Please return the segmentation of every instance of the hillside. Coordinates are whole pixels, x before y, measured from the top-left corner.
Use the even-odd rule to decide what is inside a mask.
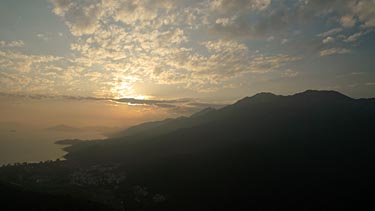
[[[62,140],[57,143],[70,145],[67,149],[66,160],[33,164],[20,164],[0,168],[0,180],[18,184],[26,191],[24,198],[30,196],[34,204],[40,201],[39,194],[46,198],[48,203],[59,204],[55,196],[70,196],[60,199],[84,204],[79,205],[101,209],[101,203],[118,210],[237,210],[244,208],[250,210],[359,210],[373,206],[375,146],[373,135],[375,115],[375,99],[354,99],[334,91],[319,91],[309,90],[289,96],[276,95],[271,93],[260,93],[253,96],[244,98],[231,105],[218,109],[206,109],[191,116],[146,123],[127,129],[104,141],[100,140],[83,141],[77,140]],[[18,196],[10,197],[11,205]],[[99,203],[90,205],[88,201]]]
[[[269,93],[261,93],[241,100],[231,105],[215,111],[205,112],[201,115],[155,123],[151,123],[152,127],[137,126],[142,130],[142,137],[136,134],[119,137],[102,142],[83,142],[68,148],[67,160],[89,164],[98,163],[121,163],[123,168],[129,173],[128,182],[147,186],[171,196],[165,207],[184,207],[188,210],[202,208],[243,206],[256,207],[300,207],[310,210],[325,206],[331,207],[357,205],[364,202],[369,195],[373,182],[371,178],[373,168],[374,154],[373,132],[375,116],[375,101],[371,99],[354,99],[333,91],[308,91],[289,96],[280,96]]]
[[[0,182],[0,197],[2,202],[0,208],[2,211],[29,210],[49,211],[52,210],[60,211],[71,210],[71,211],[78,210],[108,211],[112,210],[110,207],[100,204],[82,199],[76,199],[69,196],[63,195],[56,195],[40,193],[34,192],[29,190],[25,190],[13,184],[9,184]]]

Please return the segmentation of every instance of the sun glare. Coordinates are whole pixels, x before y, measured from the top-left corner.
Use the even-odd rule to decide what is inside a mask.
[[[128,80],[120,80],[115,84],[111,90],[112,95],[116,98],[118,99],[125,98],[130,98],[140,100],[147,100],[153,97],[152,96],[142,95],[141,95],[134,90],[133,85],[135,79],[130,80],[127,78]]]

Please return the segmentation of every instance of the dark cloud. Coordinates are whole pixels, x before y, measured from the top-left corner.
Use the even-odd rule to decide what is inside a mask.
[[[61,95],[57,95],[37,94],[32,94],[12,93],[8,93],[0,92],[0,97],[17,98],[21,98],[37,100],[42,100],[46,99],[46,100],[50,99],[57,100],[68,100],[81,101],[86,100],[91,101],[110,100],[110,98],[106,98],[88,97],[77,96]]]
[[[185,101],[175,100],[148,100],[144,99],[126,98],[121,98],[119,99],[110,99],[111,101],[124,103],[139,104],[153,105],[162,104],[181,103]]]
[[[153,100],[130,98],[118,98],[120,99],[112,98],[104,98],[94,97],[80,96],[58,95],[54,95],[32,94],[8,93],[0,92],[0,97],[11,98],[23,99],[40,100],[58,100],[81,101],[107,101],[119,103],[135,105],[154,106],[161,108],[171,109],[177,112],[180,111],[198,111],[202,108],[212,107],[215,108],[219,108],[225,106],[222,104],[214,104],[197,102],[197,99],[190,99],[186,98],[170,100]]]
[[[231,24],[224,25],[217,23],[212,26],[212,31],[225,36],[235,38],[264,38],[271,34],[273,35],[280,32],[296,27],[305,25],[307,23],[315,21],[321,18],[334,18],[336,25],[348,25],[341,21],[339,21],[346,17],[353,21],[350,25],[354,26],[357,19],[363,27],[371,27],[375,26],[375,10],[371,9],[375,6],[375,1],[360,0],[356,1],[350,0],[321,0],[299,1],[279,0],[281,1],[274,1],[267,7],[263,10],[259,11],[255,16],[253,11],[248,9],[241,12],[232,11],[231,15],[236,17]]]

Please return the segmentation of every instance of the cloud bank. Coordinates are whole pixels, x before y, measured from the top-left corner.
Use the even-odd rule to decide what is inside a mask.
[[[136,84],[151,84],[155,86],[170,86],[198,93],[219,92],[229,87],[239,87],[243,78],[254,78],[269,75],[282,77],[299,61],[307,59],[312,55],[318,58],[331,55],[348,55],[355,50],[356,44],[367,35],[373,32],[375,25],[375,2],[368,0],[334,0],[326,1],[308,0],[302,1],[279,0],[157,0],[50,0],[51,10],[67,27],[72,37],[69,47],[70,53],[60,56],[27,53],[21,49],[28,45],[23,40],[0,41],[0,63],[3,70],[0,74],[0,91],[12,90],[21,92],[28,91],[34,93],[65,93],[71,95],[75,93],[106,98],[121,98],[140,95]],[[288,74],[298,78],[298,74]]]

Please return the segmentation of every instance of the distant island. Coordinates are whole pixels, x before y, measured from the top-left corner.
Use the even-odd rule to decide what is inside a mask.
[[[83,141],[79,139],[66,139],[64,140],[59,140],[55,142],[56,144],[63,145],[71,145],[75,144],[80,143]]]

